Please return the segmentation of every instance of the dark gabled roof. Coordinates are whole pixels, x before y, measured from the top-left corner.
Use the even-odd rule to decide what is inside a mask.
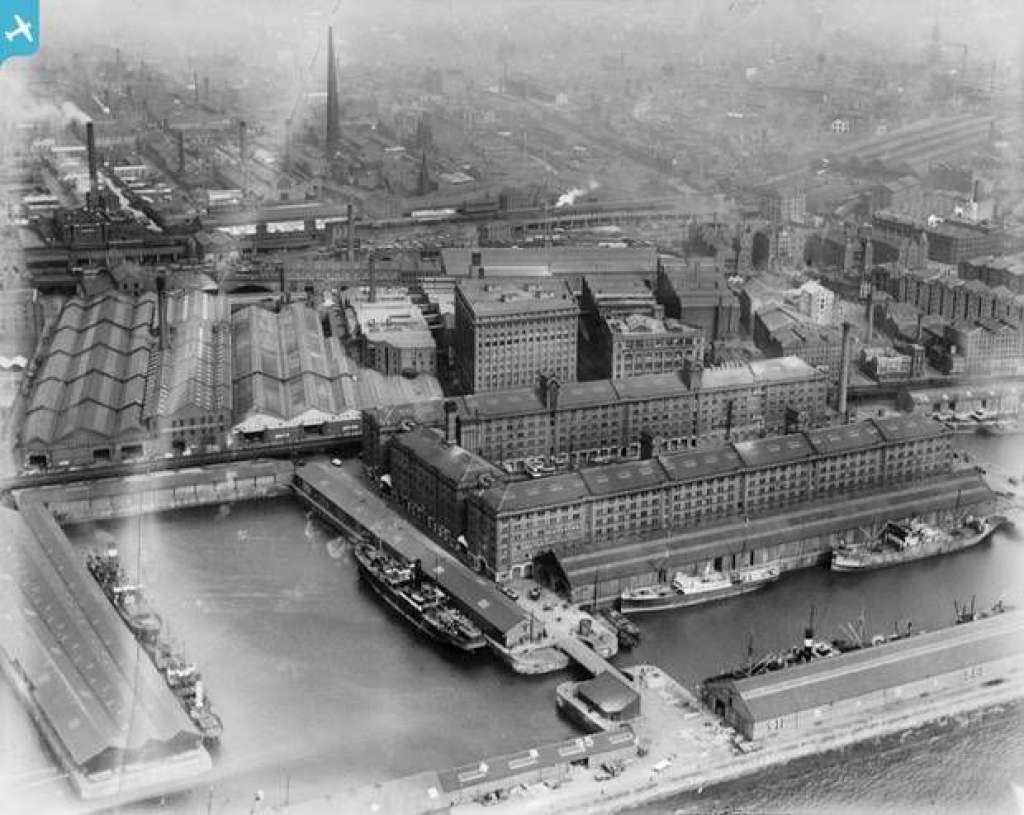
[[[738,455],[748,467],[762,467],[772,465],[776,465],[808,458],[814,454],[814,450],[802,433],[734,443],[734,447]]]
[[[805,434],[812,447],[820,454],[830,454],[868,448],[883,443],[883,438],[876,426],[868,422],[859,422],[842,426],[808,430]]]
[[[615,714],[620,713],[639,702],[639,694],[612,673],[606,670],[589,680],[581,682],[577,685],[576,692],[579,697],[605,714]]]
[[[673,480],[683,482],[723,475],[741,470],[745,466],[743,461],[730,445],[706,450],[689,450],[660,456],[663,467]]]
[[[486,460],[457,445],[445,443],[443,434],[434,429],[420,426],[407,432],[397,434],[392,441],[393,447],[402,448],[458,486],[464,487],[475,486],[480,483],[482,477],[501,481],[503,472]]]
[[[647,488],[659,487],[669,480],[665,470],[657,459],[651,459],[590,467],[580,470],[579,474],[586,484],[589,492],[593,496],[605,496],[623,492],[633,492]]]
[[[543,478],[512,482],[488,490],[483,493],[483,501],[492,507],[498,513],[537,509],[547,506],[562,505],[587,499],[590,494],[586,483],[579,473],[568,473]]]
[[[939,437],[950,431],[937,421],[929,417],[915,416],[897,417],[870,420],[887,442],[918,439],[933,437]]]

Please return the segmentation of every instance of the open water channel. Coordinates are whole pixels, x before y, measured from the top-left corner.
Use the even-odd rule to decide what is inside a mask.
[[[332,534],[287,498],[224,507],[201,508],[67,530],[82,554],[110,535],[118,540],[124,561],[203,673],[208,692],[226,727],[212,777],[193,789],[159,802],[124,810],[215,813],[272,811],[273,806],[334,792],[340,802],[346,788],[427,769],[446,767],[568,736],[575,731],[554,712],[554,686],[564,677],[518,678],[486,653],[473,660],[450,655],[417,636],[359,583],[351,555],[325,544]],[[1000,531],[989,544],[956,555],[864,575],[843,575],[815,569],[790,574],[762,591],[724,603],[637,618],[644,632],[641,646],[617,661],[654,662],[692,687],[702,677],[743,661],[751,644],[756,653],[795,644],[813,608],[817,634],[836,636],[842,624],[864,617],[868,632],[888,632],[896,625],[929,630],[951,624],[954,599],[988,606],[998,598],[1024,608],[1024,537]],[[642,808],[643,813],[726,811],[1015,811],[1010,781],[1024,784],[1024,713],[1015,708],[924,730],[910,736],[797,763],[756,779]],[[73,798],[7,686],[0,685],[0,811],[44,813],[89,810]],[[1024,440],[965,440],[975,455],[1009,471],[1024,469]]]

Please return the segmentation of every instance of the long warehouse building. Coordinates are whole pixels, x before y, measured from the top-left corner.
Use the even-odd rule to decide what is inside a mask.
[[[211,769],[211,760],[196,729],[154,667],[95,583],[52,516],[42,504],[28,499],[17,511],[0,506],[0,522],[7,533],[0,537],[0,556],[5,564],[0,602],[0,666],[81,798],[96,798],[131,791],[141,793]]]
[[[851,718],[862,719],[875,716],[886,706],[906,704],[913,699],[952,691],[961,692],[971,687],[999,684],[1024,669],[1024,612],[1012,611],[976,621],[808,662],[787,669],[741,678],[711,678],[702,684],[705,703],[748,740],[769,738],[776,734],[787,736]]]

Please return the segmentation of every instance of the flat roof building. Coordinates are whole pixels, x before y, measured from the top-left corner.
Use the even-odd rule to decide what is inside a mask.
[[[455,310],[455,359],[462,389],[472,393],[503,390],[534,383],[541,372],[549,373],[563,382],[572,382],[576,377],[579,310],[568,284],[564,281],[530,279],[493,282],[474,280],[461,281],[456,289]]]

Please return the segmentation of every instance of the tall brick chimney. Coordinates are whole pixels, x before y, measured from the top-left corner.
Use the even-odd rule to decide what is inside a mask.
[[[346,207],[346,259],[351,263],[354,259],[354,224],[353,207],[350,202]]]
[[[98,194],[98,173],[94,129],[94,125],[92,121],[86,122],[86,139],[88,168],[90,184],[90,192],[92,207],[96,207]]]
[[[850,368],[850,337],[851,325],[849,321],[845,321],[843,325],[841,358],[840,367],[840,377],[837,409],[843,422],[846,422],[847,408],[848,385]]]

